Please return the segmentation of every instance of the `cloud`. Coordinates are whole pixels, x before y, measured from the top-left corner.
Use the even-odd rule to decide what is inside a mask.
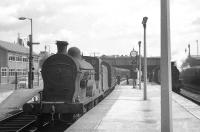
[[[200,27],[200,17],[196,18],[192,23],[192,24],[197,25],[199,25]]]
[[[16,13],[16,9],[19,7],[16,5],[11,5],[13,6],[5,7],[0,6],[0,11],[1,9],[0,16],[0,31],[5,31],[14,30],[21,26],[21,25],[17,23],[17,19],[15,17]]]
[[[0,12],[0,39],[10,41],[16,40],[17,32],[21,32],[22,36],[27,36],[30,32],[30,23],[17,20],[17,18],[21,16],[33,18],[33,32],[34,41],[42,43],[39,45],[33,47],[39,51],[43,49],[45,44],[52,44],[58,39],[67,40],[70,42],[70,46],[78,46],[82,51],[90,53],[91,52],[98,52],[102,54],[128,54],[133,47],[137,48],[138,41],[143,41],[143,27],[141,23],[144,16],[148,16],[147,29],[147,56],[160,56],[160,2],[155,0],[150,1],[148,0],[140,0],[136,1],[130,0],[55,0],[1,0],[0,10],[3,12]],[[200,10],[199,6],[200,2],[199,0],[180,0],[182,1],[172,0],[170,4],[171,12],[171,37],[172,57],[177,59],[182,57],[184,50],[188,43],[193,43],[193,41],[199,38],[200,27],[198,26],[200,22],[199,14]],[[51,49],[56,51],[54,43]]]

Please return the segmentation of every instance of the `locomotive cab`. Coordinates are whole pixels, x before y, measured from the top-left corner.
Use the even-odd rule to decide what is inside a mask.
[[[85,98],[94,96],[96,87],[95,82],[95,76],[94,78],[95,72],[93,66],[84,60],[82,59],[76,59],[75,62],[76,60],[79,64],[79,71],[77,75],[77,90],[79,91],[75,92],[78,94],[76,100],[77,102],[81,102],[80,101],[85,99]]]

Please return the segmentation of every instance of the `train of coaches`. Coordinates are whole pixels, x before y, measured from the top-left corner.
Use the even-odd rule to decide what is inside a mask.
[[[187,67],[185,68],[180,72],[173,61],[171,64],[171,71],[172,79],[171,77],[172,83],[172,90],[175,92],[180,93],[181,89],[182,89],[195,93],[200,93],[200,63],[196,61],[199,61],[200,60],[193,60],[193,63],[195,63],[198,65],[195,65],[188,63]],[[152,72],[151,80],[160,84],[161,83],[160,76],[160,69],[161,68],[157,67]],[[189,57],[189,61],[191,59],[190,55]],[[188,61],[188,58],[187,59]],[[197,62],[194,62],[195,61]]]
[[[27,103],[23,106],[23,111],[28,113],[35,114],[39,115],[40,122],[45,122],[45,120],[70,120],[79,116],[83,114],[100,102],[103,98],[109,94],[120,81],[116,79],[117,76],[122,78],[130,74],[129,70],[113,67],[111,65],[97,57],[81,56],[81,53],[79,49],[75,47],[70,48],[67,53],[67,47],[68,43],[63,41],[57,41],[57,54],[51,56],[45,60],[42,66],[42,72],[41,70],[44,85],[43,90],[41,93],[39,102],[35,102]]]
[[[67,54],[67,47],[68,43],[61,41],[57,41],[57,54],[53,55],[46,59],[42,66],[42,72],[41,70],[44,86],[39,102],[26,103],[23,107],[24,112],[33,113],[40,115],[40,120],[67,120],[83,114],[89,110],[97,104],[106,96],[111,92],[117,83],[117,76],[125,77],[129,76],[130,72],[129,70],[113,67],[111,65],[97,57],[81,56],[81,53],[79,49],[75,47],[70,48]],[[185,88],[190,89],[199,90],[200,80],[200,71],[199,67],[190,68],[184,71],[180,74],[176,66],[172,62],[172,89],[176,92],[180,92],[180,88]],[[160,83],[160,69],[156,67],[153,71],[152,80],[156,82]]]

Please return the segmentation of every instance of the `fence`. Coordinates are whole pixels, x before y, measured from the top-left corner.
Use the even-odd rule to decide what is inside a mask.
[[[28,72],[26,73],[21,74],[18,72],[16,72],[13,74],[12,75],[7,72],[8,73],[3,72],[5,73],[0,72],[1,77],[0,79],[0,83],[3,84],[15,84],[15,89],[20,88],[28,88]],[[41,74],[38,72],[34,72],[34,75],[33,86],[39,86],[40,78],[41,78]]]

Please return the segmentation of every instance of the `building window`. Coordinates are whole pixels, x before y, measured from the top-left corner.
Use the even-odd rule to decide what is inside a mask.
[[[23,57],[23,62],[28,62],[28,58],[27,57]]]
[[[9,56],[9,61],[15,61],[15,56]]]
[[[19,56],[19,61],[22,62],[22,56]]]
[[[9,56],[9,61],[12,61],[12,56]]]
[[[15,69],[9,69],[9,76],[15,76]]]
[[[16,69],[17,73],[17,75],[22,75],[22,69]]]
[[[16,61],[19,61],[19,57],[17,55],[16,57]]]
[[[34,62],[38,63],[39,59],[36,57],[34,57]]]
[[[28,75],[28,73],[27,69],[23,69],[23,75]]]
[[[16,56],[16,61],[21,62],[22,60],[22,56]]]
[[[7,75],[7,68],[3,67],[1,69],[1,75],[2,77],[6,77]]]

